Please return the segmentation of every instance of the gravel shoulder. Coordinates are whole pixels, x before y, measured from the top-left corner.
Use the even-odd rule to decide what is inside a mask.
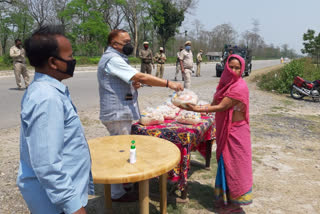
[[[254,198],[253,204],[245,208],[246,213],[278,213],[297,213],[320,213],[320,136],[320,114],[319,110],[320,104],[307,100],[298,101],[292,99],[287,95],[279,95],[259,90],[253,80],[255,75],[270,71],[276,66],[254,71],[250,78],[245,78],[248,84],[250,92],[250,119],[252,139],[254,184],[253,188]],[[29,213],[25,204],[15,183],[18,168],[19,156],[19,127],[0,130],[0,213]],[[106,130],[98,119],[99,107],[78,112],[85,129],[87,139],[108,135]],[[200,78],[192,77],[192,89],[199,95],[202,100],[211,101],[214,91],[219,79],[214,77],[212,71],[205,71]],[[156,106],[164,102],[172,92],[165,88],[145,87],[140,90],[139,102],[141,110],[148,106]],[[213,213],[211,208],[199,205],[195,207],[185,204],[173,213]],[[204,183],[213,186],[215,174],[206,176]],[[103,201],[95,203],[97,209],[93,209],[88,213],[100,213]],[[190,178],[191,182],[201,182],[195,171]]]

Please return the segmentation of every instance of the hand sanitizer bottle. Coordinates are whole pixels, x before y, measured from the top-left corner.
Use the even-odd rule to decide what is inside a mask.
[[[132,164],[136,162],[136,151],[135,142],[133,139],[131,142],[130,157],[130,163]]]

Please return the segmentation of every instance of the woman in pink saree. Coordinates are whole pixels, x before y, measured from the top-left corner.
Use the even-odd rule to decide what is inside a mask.
[[[222,75],[212,103],[205,106],[200,106],[188,105],[187,110],[199,112],[216,112],[215,118],[216,122],[216,143],[217,141],[216,157],[218,164],[218,168],[216,178],[214,196],[215,194],[215,208],[219,209],[219,213],[243,213],[241,205],[246,205],[252,203],[252,168],[251,145],[249,119],[249,91],[246,82],[241,78],[245,68],[245,62],[243,58],[238,55],[232,54],[227,60],[224,71]]]

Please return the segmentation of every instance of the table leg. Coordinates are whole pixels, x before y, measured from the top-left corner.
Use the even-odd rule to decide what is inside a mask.
[[[139,182],[139,200],[140,214],[148,214],[149,212],[149,180],[144,180]]]
[[[111,192],[111,184],[106,184],[105,183],[104,188],[105,202],[107,210],[110,212],[112,212],[112,207]]]
[[[212,141],[210,140],[208,141],[206,141],[206,159],[205,163],[206,161],[205,165],[206,169],[210,169],[211,154],[212,152]]]
[[[160,213],[162,214],[166,214],[167,212],[167,173],[166,173],[160,176]]]
[[[188,188],[187,184],[184,189],[181,193],[181,198],[183,199],[187,199]]]

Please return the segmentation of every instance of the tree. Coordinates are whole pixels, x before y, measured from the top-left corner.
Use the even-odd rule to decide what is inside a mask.
[[[66,26],[70,26],[67,31],[67,35],[70,39],[73,45],[75,52],[81,55],[93,56],[101,53],[106,45],[106,40],[109,30],[107,25],[104,21],[101,13],[98,10],[96,1],[80,0],[72,0],[67,6],[65,10],[58,15],[62,17],[68,22]]]
[[[300,51],[304,54],[308,54],[315,58],[316,58],[317,67],[318,65],[319,67],[320,49],[320,33],[316,36],[314,30],[308,29],[307,33],[305,33],[303,34],[303,38],[304,42],[303,43],[304,47],[305,48]]]
[[[224,49],[224,45],[227,44],[234,44],[236,41],[237,33],[233,27],[232,28],[231,24],[222,24],[217,26],[212,30],[211,34],[211,38],[210,42],[212,45],[214,50],[216,51],[220,51]]]
[[[37,23],[38,27],[44,26],[43,25],[47,22],[48,22],[50,18],[54,16],[53,11],[54,11],[53,6],[53,2],[50,0],[27,0],[27,6],[28,4],[30,14]]]
[[[154,27],[156,30],[161,44],[165,49],[167,42],[168,42],[170,38],[174,37],[176,32],[177,32],[178,27],[180,27],[184,18],[184,10],[180,9],[177,8],[176,5],[172,4],[170,0],[159,0],[155,1],[152,1],[150,10],[150,14],[154,23]]]

